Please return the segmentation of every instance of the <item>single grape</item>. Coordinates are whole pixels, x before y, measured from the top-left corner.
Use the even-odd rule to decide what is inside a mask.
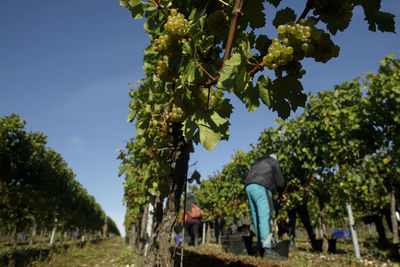
[[[286,29],[284,25],[279,25],[277,29],[279,33],[283,33],[281,34],[285,33]]]
[[[172,16],[176,16],[177,14],[177,10],[175,9],[171,9],[170,13],[171,13]]]

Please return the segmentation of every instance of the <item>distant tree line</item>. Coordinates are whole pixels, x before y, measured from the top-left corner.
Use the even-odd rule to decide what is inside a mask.
[[[59,153],[47,146],[47,137],[41,132],[28,131],[25,127],[25,121],[15,114],[0,118],[0,239],[9,240],[16,246],[17,237],[23,235],[29,237],[31,245],[38,233],[52,233],[50,243],[54,243],[57,234],[64,233],[64,236],[97,234],[102,236],[106,220],[108,223],[108,232],[120,235],[111,218],[107,217],[102,209],[93,196],[89,195],[79,182],[75,181],[75,175]]]

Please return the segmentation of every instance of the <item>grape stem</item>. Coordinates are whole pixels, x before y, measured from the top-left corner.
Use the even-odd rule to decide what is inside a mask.
[[[197,66],[201,68],[212,80],[215,80],[215,78],[203,68],[201,64],[197,63]]]
[[[257,72],[262,69],[263,69],[263,68],[265,64],[266,63],[262,62],[259,64],[250,71],[248,73],[249,76],[252,76]]]
[[[214,80],[208,81],[205,85],[205,87],[210,87],[218,82],[220,75],[221,72],[224,67],[226,60],[228,60],[230,56],[233,44],[234,35],[236,30],[237,24],[239,18],[242,14],[241,10],[242,10],[244,4],[244,0],[236,0],[235,3],[233,11],[233,16],[231,21],[230,28],[227,41],[226,44],[225,53],[224,55],[222,64],[220,70],[219,68],[219,73],[218,77],[214,78],[212,79]]]
[[[238,20],[242,13],[241,11],[243,6],[243,0],[236,0],[235,3],[233,11],[233,16],[231,21],[230,28],[227,41],[226,46],[225,52],[222,65],[220,71],[222,70],[226,61],[230,56],[232,48],[234,35],[236,30]]]
[[[230,5],[222,0],[218,0],[218,1],[227,6],[228,6]]]
[[[254,67],[258,66],[258,64],[256,63],[248,62],[248,64]]]
[[[149,0],[149,2],[152,2],[157,8],[161,9],[164,14],[168,17],[169,15],[165,10],[161,4],[160,4],[159,0],[155,0],[155,3],[153,0]]]
[[[257,56],[259,57],[250,57],[248,62],[247,62],[249,65],[254,66],[254,67],[259,65],[260,64],[259,61],[262,61],[262,56]],[[249,61],[251,60],[255,61],[253,62]]]
[[[297,21],[298,24],[299,22],[299,21],[307,16],[308,12],[312,9],[314,2],[314,0],[308,0],[306,4],[305,8],[300,16]]]

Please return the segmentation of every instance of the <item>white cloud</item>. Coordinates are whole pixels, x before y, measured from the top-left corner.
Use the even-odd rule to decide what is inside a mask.
[[[71,143],[74,145],[79,145],[83,143],[83,139],[78,136],[74,136],[71,140]]]

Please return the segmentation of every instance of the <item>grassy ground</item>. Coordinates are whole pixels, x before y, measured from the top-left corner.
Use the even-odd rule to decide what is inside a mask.
[[[131,267],[143,265],[141,261],[133,257],[132,250],[126,247],[124,238],[119,237],[109,239],[96,242],[89,242],[82,246],[73,246],[67,249],[58,251],[52,255],[44,262],[37,261],[33,263],[34,266],[43,267],[51,267],[94,266],[105,266],[110,267],[129,266]]]
[[[373,240],[364,240],[360,243],[362,258],[360,261],[354,257],[351,240],[345,240],[341,239],[337,241],[337,249],[336,253],[325,255],[315,252],[311,252],[309,243],[304,239],[299,239],[296,244],[296,250],[289,251],[289,259],[284,261],[276,261],[253,256],[242,255],[238,256],[224,251],[221,246],[214,244],[207,244],[201,245],[197,248],[189,246],[185,248],[183,260],[183,266],[193,267],[200,266],[212,267],[217,266],[231,266],[240,267],[253,266],[266,267],[275,266],[290,267],[294,266],[305,267],[340,266],[365,266],[400,267],[398,262],[390,261],[388,249],[377,247]],[[144,267],[143,261],[139,256],[135,256],[132,250],[126,246],[124,239],[120,237],[116,237],[111,239],[102,240],[95,242],[87,242],[83,245],[72,245],[50,250],[48,254],[40,260],[35,261],[31,260],[24,264],[10,264],[9,266],[69,267],[99,266],[110,267]],[[176,266],[180,266],[180,258],[181,260],[180,247],[175,249]]]
[[[124,238],[119,237],[82,243],[57,244],[53,249],[44,244],[40,248],[36,245],[31,248],[22,245],[16,250],[12,250],[8,247],[4,247],[0,249],[0,266],[17,267],[33,266],[44,267],[80,267],[84,266],[125,267],[139,267],[144,265],[138,258],[134,258],[132,250],[126,247]]]

